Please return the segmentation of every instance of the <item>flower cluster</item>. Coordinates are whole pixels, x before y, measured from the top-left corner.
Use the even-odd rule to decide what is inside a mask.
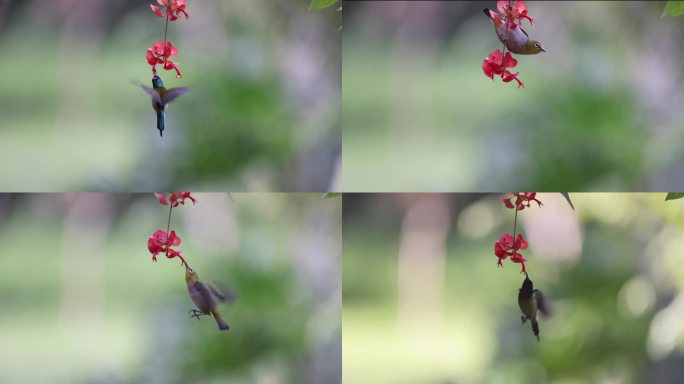
[[[161,64],[165,70],[175,69],[178,78],[182,76],[178,68],[178,63],[167,60],[171,57],[176,56],[178,52],[177,48],[173,46],[172,42],[168,41],[165,46],[163,40],[158,40],[151,48],[147,50],[146,57],[148,64],[152,66],[153,73],[156,74],[156,65]]]
[[[176,257],[180,258],[182,265],[189,268],[188,264],[181,255],[181,251],[173,248],[181,245],[181,239],[174,230],[166,230],[159,228],[148,239],[148,249],[152,256],[152,261],[157,262],[157,255],[164,254],[167,258],[171,259]],[[171,224],[171,215],[174,208],[185,204],[186,199],[190,199],[194,205],[198,201],[192,196],[190,192],[174,192],[167,195],[160,193],[155,193],[154,196],[162,205],[169,206],[169,214],[167,226],[170,228]]]
[[[542,202],[536,197],[536,192],[510,192],[508,196],[499,198],[506,208],[515,209],[515,213],[516,217],[513,230],[513,234],[505,233],[495,242],[494,249],[494,253],[498,259],[498,266],[503,267],[502,261],[506,259],[510,256],[511,261],[522,265],[521,273],[526,273],[525,263],[527,261],[520,252],[527,249],[528,244],[522,234],[515,235],[517,228],[517,216],[518,212],[530,207],[532,202],[536,202],[538,206],[542,206]]]
[[[187,265],[184,259],[181,255],[181,251],[172,248],[181,244],[181,239],[176,235],[175,231],[171,231],[169,234],[164,230],[160,228],[155,231],[152,236],[148,238],[148,249],[152,256],[152,261],[157,262],[157,255],[161,253],[165,254],[167,258],[179,257],[181,260],[183,265]]]
[[[165,70],[175,70],[177,79],[183,77],[179,69],[179,63],[168,60],[178,54],[178,49],[174,47],[171,41],[167,41],[166,36],[167,34],[168,22],[178,20],[180,13],[184,15],[187,20],[189,17],[186,8],[185,0],[157,0],[157,2],[162,8],[150,3],[150,6],[155,15],[162,18],[166,17],[167,24],[165,28],[164,39],[161,39],[152,45],[146,52],[146,59],[148,63],[152,68],[153,75],[157,74],[157,65],[162,65]],[[164,17],[163,9],[167,13]]]
[[[536,202],[539,207],[543,205],[541,201],[536,198],[536,192],[525,192],[521,193],[513,192],[509,192],[510,196],[500,198],[500,202],[501,200],[507,208],[512,209],[522,210],[530,207],[531,202]],[[512,201],[515,197],[515,202]]]
[[[169,21],[174,21],[178,19],[180,13],[183,13],[186,19],[189,19],[189,15],[185,10],[186,7],[185,0],[157,0],[157,3],[162,6],[165,7],[168,18],[169,16]],[[163,18],[164,16],[162,10],[158,7],[152,4],[150,4],[151,9],[158,17]]]
[[[507,0],[498,0],[497,3],[497,8],[502,15],[504,15],[507,21],[510,28],[515,28],[521,25],[523,19],[527,19],[530,23],[530,26],[535,21],[527,15],[528,12],[526,6],[522,0],[516,0],[515,2]]]
[[[513,235],[509,233],[504,233],[495,244],[494,250],[495,254],[498,258],[498,266],[503,267],[502,261],[510,256],[512,262],[522,264],[522,273],[526,273],[525,264],[526,260],[518,251],[527,249],[528,244],[521,233],[514,239]]]
[[[173,207],[177,207],[179,204],[184,205],[186,199],[190,199],[194,205],[198,201],[193,197],[190,192],[174,192],[170,193],[168,199],[164,194],[160,193],[155,193],[155,198],[163,205],[168,206],[169,204]]]
[[[504,56],[501,50],[497,49],[484,59],[482,66],[485,75],[491,78],[492,80],[495,75],[501,76],[503,82],[508,82],[515,80],[518,84],[518,88],[525,87],[521,80],[516,77],[520,72],[512,73],[506,69],[508,68],[512,68],[517,65],[517,61],[508,51]]]

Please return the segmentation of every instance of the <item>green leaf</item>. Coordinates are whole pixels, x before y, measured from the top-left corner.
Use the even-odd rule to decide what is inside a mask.
[[[330,192],[329,193],[325,193],[323,196],[323,198],[330,198],[337,197],[342,195],[342,193]]]
[[[664,201],[673,200],[679,199],[684,197],[684,193],[680,192],[675,193],[671,192],[669,194],[668,192]]]
[[[673,17],[678,16],[684,14],[684,1],[668,1],[661,16],[661,17],[670,16],[668,17]]]
[[[561,192],[561,194],[566,200],[574,212],[575,209],[573,204],[571,200],[568,192]]]
[[[314,10],[321,10],[329,7],[335,4],[339,0],[312,0],[309,9]]]

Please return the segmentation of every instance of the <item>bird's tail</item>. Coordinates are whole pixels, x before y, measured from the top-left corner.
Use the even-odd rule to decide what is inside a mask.
[[[484,8],[486,9],[483,9],[484,14],[488,17],[495,26],[500,25],[504,22],[503,21],[500,15],[488,8]]]
[[[164,112],[163,110],[159,110],[158,112],[157,110],[157,129],[159,130],[160,134],[160,136],[163,136],[164,124]]]
[[[538,322],[536,319],[532,319],[531,322],[531,324],[533,332],[539,342],[539,327]]]
[[[226,321],[222,318],[221,314],[217,311],[212,311],[212,314],[215,319],[219,329],[223,331],[225,330],[229,330],[229,326]]]

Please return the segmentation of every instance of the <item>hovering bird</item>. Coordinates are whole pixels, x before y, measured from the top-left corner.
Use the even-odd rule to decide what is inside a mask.
[[[538,312],[542,312],[542,314],[548,314],[548,307],[542,294],[539,290],[533,288],[533,282],[531,281],[526,272],[526,277],[523,282],[522,286],[519,290],[518,301],[519,306],[523,314],[521,317],[522,323],[525,324],[527,320],[530,320],[533,332],[539,342],[539,329],[537,316]]]
[[[218,302],[225,302],[232,303],[235,298],[234,294],[220,288],[211,282],[207,283],[199,281],[197,274],[194,270],[186,266],[186,272],[185,277],[191,299],[198,309],[189,310],[189,313],[192,313],[191,317],[196,317],[199,321],[199,317],[203,315],[210,315],[214,317],[218,326],[219,330],[228,330],[229,326],[220,313],[217,308]]]
[[[529,38],[528,34],[519,26],[510,27],[504,18],[503,19],[500,15],[486,7],[483,11],[492,23],[499,39],[506,47],[511,52],[517,54],[524,54],[528,55],[537,54],[541,52],[546,52],[540,41]]]
[[[157,128],[160,132],[160,136],[163,136],[164,124],[164,112],[166,105],[175,99],[188,92],[189,88],[185,87],[181,87],[168,89],[165,88],[160,77],[155,74],[152,79],[152,88],[146,86],[141,84],[141,88],[152,98],[152,104],[157,116]]]

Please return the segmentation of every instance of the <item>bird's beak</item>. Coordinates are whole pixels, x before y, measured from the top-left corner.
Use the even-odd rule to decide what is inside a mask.
[[[541,48],[539,49],[543,52],[545,52],[547,51],[543,48]]]

